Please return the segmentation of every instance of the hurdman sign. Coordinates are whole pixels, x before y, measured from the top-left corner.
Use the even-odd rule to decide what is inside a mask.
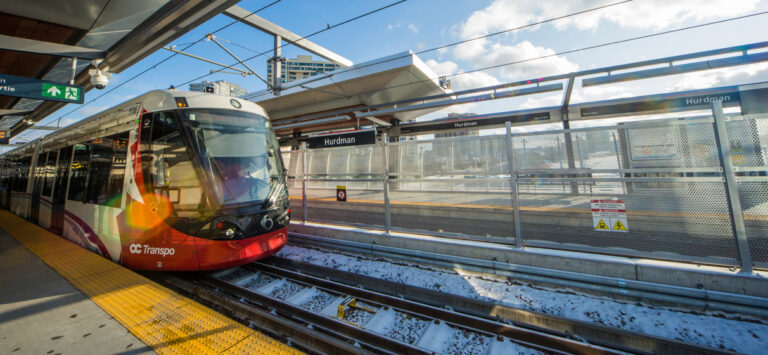
[[[375,130],[365,130],[363,131],[355,131],[347,133],[328,135],[322,135],[308,138],[307,142],[310,149],[317,148],[322,148],[360,145],[375,144],[376,140],[376,134]]]

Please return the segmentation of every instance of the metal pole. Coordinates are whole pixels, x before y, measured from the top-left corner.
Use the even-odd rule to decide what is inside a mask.
[[[306,183],[306,162],[307,146],[307,142],[302,142],[301,145],[302,169],[302,190],[303,212],[303,224],[306,224],[307,220],[308,208],[307,204]]]
[[[739,258],[741,265],[741,273],[752,273],[752,262],[748,244],[747,236],[741,203],[738,192],[738,188],[731,152],[731,148],[721,101],[712,101],[711,107],[714,118],[714,130],[717,147],[723,169],[726,187],[726,197],[728,202],[733,231]]]
[[[624,177],[621,161],[620,154],[617,137],[615,133],[616,132],[611,132],[611,135],[613,140],[615,152],[616,152],[617,168],[619,171],[619,177],[623,179]],[[621,182],[623,194],[626,194],[626,189],[624,181]]]
[[[453,138],[450,138],[450,155],[449,159],[450,165],[449,163],[450,173],[450,191],[453,192],[454,190],[454,163],[455,165],[454,158],[454,143]]]
[[[522,169],[526,169],[527,167],[526,161],[527,155],[526,143],[526,139],[524,138],[523,137],[522,142],[523,146]]]
[[[515,244],[516,248],[521,249],[523,248],[523,239],[519,207],[518,179],[516,174],[516,170],[514,154],[514,145],[511,130],[511,122],[507,121],[506,124],[506,145],[507,151],[508,169],[510,176],[510,188],[512,201],[514,212],[515,234]]]
[[[280,95],[281,85],[281,36],[275,35],[274,38],[274,55],[272,59],[272,90],[274,95]]]
[[[382,141],[383,157],[384,168],[383,187],[385,207],[385,220],[386,232],[389,233],[391,232],[391,213],[390,208],[389,185],[389,157],[387,143],[388,138],[386,133],[382,133],[381,137]]]
[[[69,83],[70,85],[74,85],[74,82],[76,74],[77,63],[77,59],[76,57],[72,57],[71,60],[71,73]]]

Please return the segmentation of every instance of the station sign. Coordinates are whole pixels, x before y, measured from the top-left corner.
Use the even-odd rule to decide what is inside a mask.
[[[731,91],[729,92],[715,92],[710,94],[684,95],[669,95],[655,99],[644,100],[632,102],[628,102],[588,107],[581,107],[580,112],[582,118],[591,118],[617,116],[628,114],[638,114],[652,112],[671,112],[701,109],[708,109],[711,102],[717,101],[721,101],[724,107],[738,105],[741,100],[739,91]]]
[[[308,146],[310,149],[319,148],[325,148],[346,146],[367,145],[376,143],[376,130],[357,130],[359,131],[354,131],[337,134],[330,134],[311,137],[307,139]]]
[[[5,145],[9,144],[10,142],[10,130],[6,129],[1,129],[0,132],[0,144]]]
[[[84,91],[82,87],[67,84],[17,76],[5,74],[0,74],[0,95],[52,101],[82,104],[84,101]]]
[[[460,129],[471,129],[477,127],[504,125],[508,121],[513,124],[518,123],[538,121],[545,121],[550,120],[550,112],[543,112],[502,116],[503,117],[484,118],[481,116],[474,116],[458,119],[425,124],[405,125],[400,125],[400,134],[408,134],[441,130]]]

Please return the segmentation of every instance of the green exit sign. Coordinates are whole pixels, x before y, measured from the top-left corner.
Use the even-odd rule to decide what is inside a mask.
[[[61,85],[52,84],[48,83],[42,83],[42,89],[41,94],[43,97],[50,98],[65,100],[80,101],[81,93],[81,89],[77,87],[73,87]]]
[[[84,101],[84,92],[82,87],[66,84],[10,75],[6,74],[0,74],[0,96],[10,96],[53,101],[82,104]]]

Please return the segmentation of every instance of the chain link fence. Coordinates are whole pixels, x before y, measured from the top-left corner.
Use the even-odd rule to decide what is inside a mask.
[[[316,221],[512,244],[518,247],[538,247],[735,266],[768,268],[768,182],[766,160],[768,137],[768,116],[720,116],[649,121],[614,126],[490,136],[470,136],[347,147],[291,151],[289,159],[289,186],[294,220]],[[625,217],[621,228],[598,228],[594,201],[621,203]],[[337,201],[337,188],[344,187],[347,201]],[[724,122],[725,132],[717,131],[717,120]],[[728,148],[716,143],[728,139]]]

